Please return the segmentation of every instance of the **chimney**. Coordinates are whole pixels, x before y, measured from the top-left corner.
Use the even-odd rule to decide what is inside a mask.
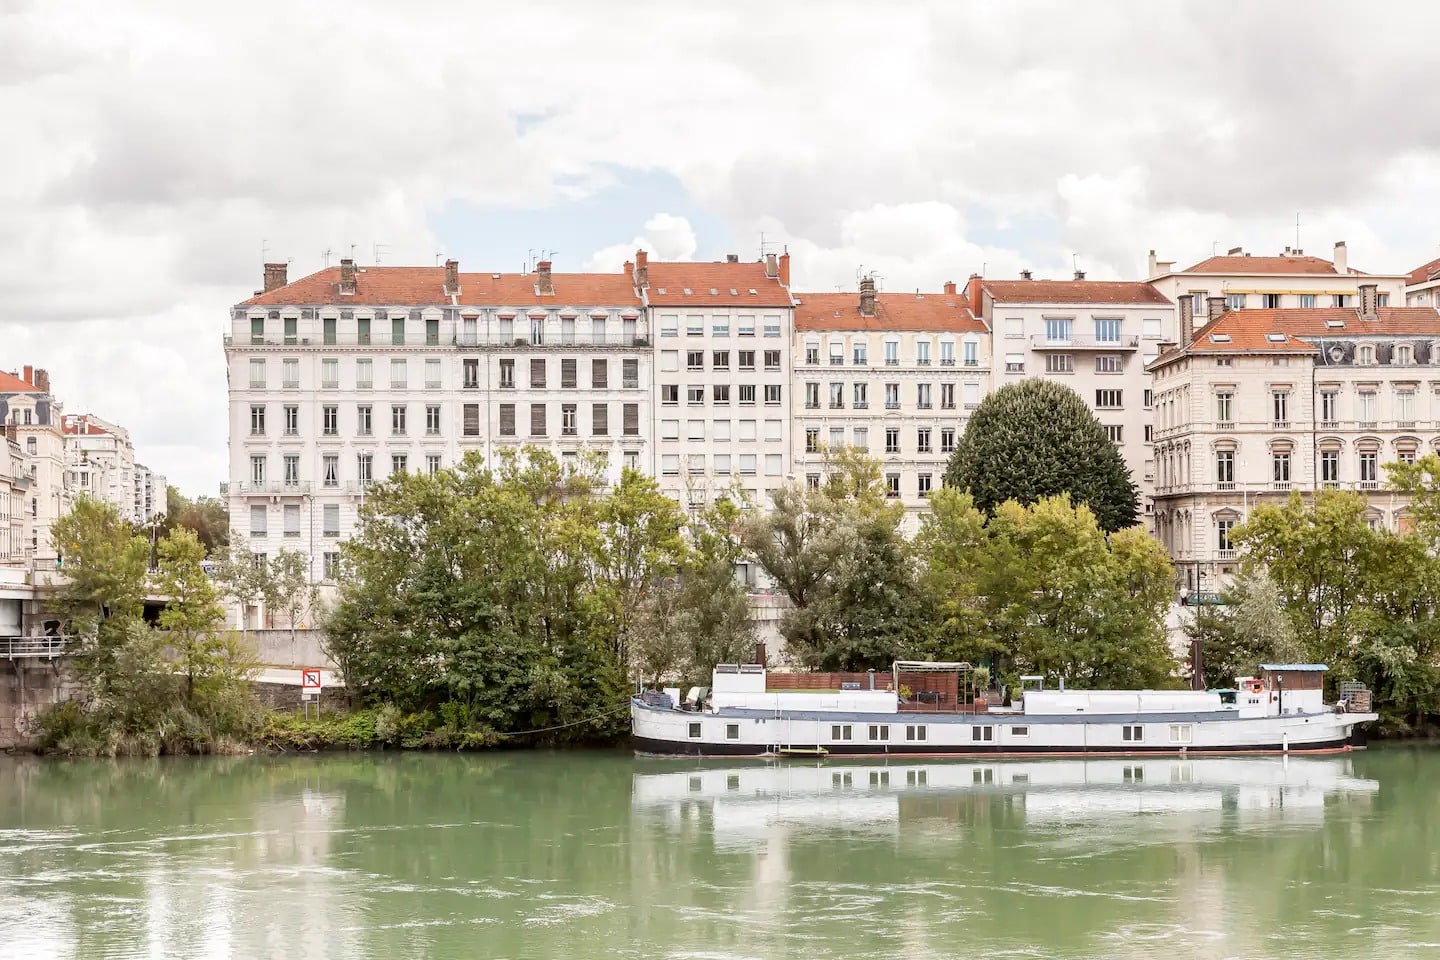
[[[790,285],[790,256],[787,248],[779,258],[779,280],[781,284],[788,288]]]
[[[860,282],[860,312],[862,316],[871,317],[876,316],[876,295],[875,282],[872,277],[864,277]]]
[[[1032,271],[1028,269],[1024,269],[1020,271],[1020,276],[1022,280],[1032,280],[1033,276]]]
[[[32,385],[34,385],[34,368],[29,365],[23,366],[23,373],[22,378],[25,383]]]
[[[1244,255],[1243,247],[1238,246],[1230,248],[1227,252],[1226,256],[1237,256]]]
[[[1207,322],[1212,322],[1220,317],[1227,309],[1227,298],[1224,296],[1211,296],[1206,298],[1207,306]]]
[[[738,254],[731,253],[726,255],[726,262],[730,264],[739,264],[739,258]]]
[[[1361,320],[1378,320],[1378,285],[1374,283],[1359,284],[1359,314]]]
[[[344,294],[356,294],[356,279],[357,273],[354,259],[342,259],[340,263],[340,282],[339,293]]]
[[[1187,294],[1180,296],[1178,300],[1179,322],[1179,343],[1181,347],[1188,346],[1193,339],[1194,331],[1194,319],[1193,315],[1194,297]]]
[[[1333,262],[1336,272],[1343,274],[1348,272],[1348,253],[1345,240],[1335,242]]]
[[[263,292],[267,293],[287,285],[288,263],[264,263]]]
[[[49,393],[50,389],[50,382],[47,369],[35,369],[34,374],[34,384],[38,390],[45,393]]]
[[[983,279],[981,275],[972,273],[968,279],[965,294],[968,306],[973,316],[978,319],[983,319]]]
[[[947,281],[944,285],[943,289],[945,294],[952,296],[956,294],[957,290],[955,282],[951,281]]]
[[[643,289],[648,288],[648,253],[642,249],[638,249],[636,253],[635,285],[639,288]]]
[[[444,293],[447,295],[458,295],[460,291],[458,264],[458,260],[452,259],[447,259],[445,263],[445,270]]]
[[[777,256],[774,254],[765,254],[765,273],[768,278],[777,278],[779,273]]]
[[[1148,254],[1148,278],[1152,279],[1159,275],[1158,270],[1158,262],[1155,250],[1151,249]]]
[[[1079,281],[1083,281],[1086,275],[1084,271],[1078,269],[1074,271],[1074,280]]]
[[[555,292],[551,273],[552,263],[548,260],[537,262],[536,267],[537,272],[536,287],[537,294],[543,296],[553,296]]]

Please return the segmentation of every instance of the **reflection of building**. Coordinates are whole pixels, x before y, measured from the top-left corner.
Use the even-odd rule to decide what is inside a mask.
[[[1207,813],[1250,819],[1318,820],[1327,802],[1341,796],[1368,796],[1378,791],[1378,782],[1353,777],[1350,757],[1302,758],[1141,758],[1116,759],[872,764],[842,763],[711,766],[677,772],[637,772],[633,779],[632,806],[637,816],[654,818],[674,827],[699,815],[707,824],[716,848],[754,848],[767,844],[772,830],[781,824],[808,830],[843,829],[896,832],[909,821],[958,816],[976,799],[1002,799],[1029,824],[1112,820],[1133,815]]]

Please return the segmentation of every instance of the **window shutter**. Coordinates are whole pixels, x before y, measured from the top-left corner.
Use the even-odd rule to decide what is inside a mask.
[[[530,436],[542,437],[546,435],[546,405],[542,403],[535,403],[530,405]]]
[[[608,387],[608,362],[604,359],[594,359],[592,362],[592,386],[595,388],[603,388]]]
[[[625,435],[630,436],[638,435],[639,431],[639,423],[638,404],[634,403],[625,403],[623,409],[623,430]]]
[[[592,404],[592,435],[599,437],[608,436],[608,405],[603,403]]]

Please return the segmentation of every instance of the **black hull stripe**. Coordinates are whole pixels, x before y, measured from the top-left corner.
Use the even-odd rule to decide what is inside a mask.
[[[1118,757],[1148,755],[1187,756],[1219,756],[1243,754],[1288,752],[1280,743],[1202,749],[1190,748],[1183,750],[1171,745],[1139,746],[1118,750],[1096,747],[1088,748],[970,744],[943,746],[931,744],[895,744],[877,752],[874,744],[847,744],[825,745],[829,757],[984,757],[997,758],[1045,755],[1058,756],[1101,756]],[[751,744],[669,741],[631,736],[634,752],[645,755],[686,757],[775,756],[768,746]],[[1343,738],[1330,741],[1289,745],[1288,753],[1318,753],[1350,750],[1351,739]],[[788,744],[788,748],[799,750],[815,750],[815,744]],[[800,756],[790,759],[818,759]]]

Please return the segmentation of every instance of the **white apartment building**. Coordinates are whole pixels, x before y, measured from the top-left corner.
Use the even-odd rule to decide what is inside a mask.
[[[1407,275],[1405,283],[1405,306],[1431,306],[1440,307],[1440,259],[1435,259],[1416,268]]]
[[[14,373],[0,372],[0,420],[13,429],[23,460],[23,470],[28,478],[18,515],[24,520],[24,530],[13,548],[21,559],[52,559],[56,556],[50,534],[52,524],[69,510],[71,494],[67,469],[65,440],[61,426],[62,406],[51,395],[48,371],[28,366]]]
[[[792,479],[790,404],[794,310],[789,289],[789,255],[769,255],[763,262],[741,263],[736,256],[719,263],[649,262],[645,252],[638,251],[635,264],[626,266],[642,296],[656,336],[654,473],[667,494],[696,507],[724,491],[735,490],[754,504],[768,505],[770,492]]]
[[[225,350],[229,372],[231,478],[226,487],[234,536],[259,554],[294,549],[308,554],[314,582],[332,581],[338,564],[338,543],[351,534],[368,485],[395,473],[439,470],[473,451],[492,464],[501,450],[541,444],[564,460],[587,448],[604,454],[611,479],[626,465],[645,470],[650,461],[652,356],[643,302],[625,275],[553,274],[547,261],[528,274],[462,273],[453,259],[441,267],[360,267],[348,260],[290,284],[283,264],[266,264],[264,291],[234,308]]]
[[[133,511],[136,523],[146,524],[167,512],[167,485],[165,476],[156,473],[145,465],[137,462],[135,472]]]
[[[1440,314],[1433,308],[1379,306],[1379,283],[1360,283],[1354,307],[1228,310],[1220,294],[1208,300],[1206,322],[1188,344],[1164,353],[1150,365],[1155,401],[1156,531],[1177,564],[1177,576],[1183,589],[1216,592],[1234,571],[1235,547],[1229,536],[1256,504],[1322,488],[1353,489],[1367,494],[1371,523],[1398,530],[1407,523],[1404,499],[1387,490],[1384,464],[1440,449]],[[1188,313],[1190,300],[1181,299],[1181,310]]]
[[[31,483],[27,464],[14,426],[6,423],[0,449],[0,565],[14,565],[22,562],[27,555],[26,530],[26,511]]]
[[[1347,244],[1341,240],[1334,245],[1333,261],[1304,254],[1302,250],[1287,248],[1278,256],[1254,256],[1237,247],[1177,272],[1173,262],[1159,261],[1153,250],[1149,252],[1148,281],[1173,303],[1186,296],[1192,299],[1191,309],[1197,318],[1206,314],[1208,297],[1225,296],[1228,309],[1323,308],[1329,307],[1356,308],[1361,284],[1375,284],[1379,307],[1406,304],[1406,276],[1368,274],[1349,266]]]
[[[972,276],[966,290],[971,310],[993,335],[993,388],[1028,377],[1051,377],[1075,390],[1089,404],[1122,454],[1140,492],[1142,515],[1151,513],[1153,493],[1150,378],[1145,365],[1157,357],[1162,342],[1174,343],[1177,335],[1176,307],[1150,283],[1089,281],[1077,272],[1077,280],[1032,280],[1026,270],[1019,281],[1000,281]]]
[[[64,437],[67,469],[71,489],[101,499],[115,506],[121,516],[135,522],[143,522],[135,512],[135,495],[137,468],[133,444],[128,429],[91,414],[64,414],[61,418],[61,426]]]
[[[988,390],[990,378],[990,336],[951,282],[939,294],[877,293],[874,279],[865,278],[858,293],[795,293],[795,377],[790,406],[794,435],[794,472],[816,488],[823,480],[825,451],[847,447],[867,452],[881,462],[888,495],[901,500],[907,509],[907,527],[914,529],[932,491],[941,487],[951,453],[971,411]]]

